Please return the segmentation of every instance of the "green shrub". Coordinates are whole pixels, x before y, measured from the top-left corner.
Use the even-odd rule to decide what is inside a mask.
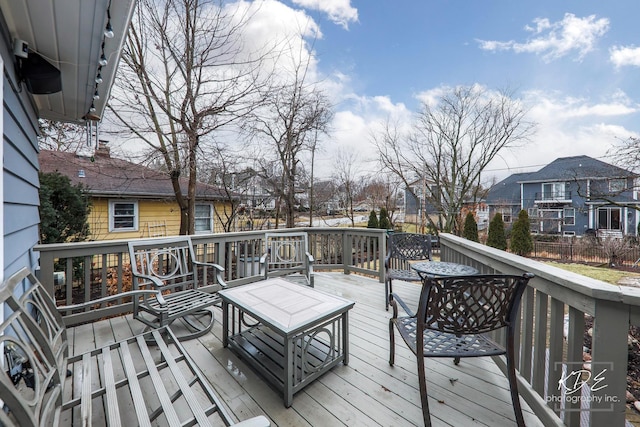
[[[89,235],[88,216],[91,208],[89,196],[83,185],[72,185],[69,178],[57,172],[52,173],[39,173],[40,186],[39,195],[40,205],[39,209],[40,221],[40,243],[46,244],[51,243],[60,243],[84,241]]]
[[[514,253],[523,256],[525,256],[531,253],[533,249],[533,243],[530,231],[530,222],[526,210],[521,210],[516,221],[513,225],[510,240],[510,250]]]
[[[379,227],[377,228],[388,230],[392,228],[392,227],[386,208],[382,207],[380,210]]]
[[[476,222],[474,214],[472,212],[468,212],[465,218],[463,229],[462,237],[475,242],[479,241],[477,222]]]
[[[378,218],[375,211],[373,209],[370,213],[368,222],[367,227],[368,228],[379,228],[379,223]]]
[[[489,227],[487,243],[488,246],[503,250],[507,250],[507,242],[505,232],[504,224],[501,213],[497,213],[490,222]]]

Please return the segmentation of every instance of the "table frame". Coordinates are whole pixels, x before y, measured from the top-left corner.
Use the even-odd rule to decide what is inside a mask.
[[[307,295],[321,294],[324,299],[335,299],[336,305],[331,309],[321,313],[313,318],[287,327],[278,322],[234,296],[233,289],[220,291],[223,311],[223,347],[229,348],[273,386],[283,393],[285,407],[291,407],[294,394],[341,362],[347,366],[349,358],[349,350],[348,311],[353,307],[354,302],[309,288],[287,282],[282,279],[275,278],[244,286],[252,286],[256,289],[262,287],[285,283],[294,292]],[[283,298],[281,292],[273,298]]]

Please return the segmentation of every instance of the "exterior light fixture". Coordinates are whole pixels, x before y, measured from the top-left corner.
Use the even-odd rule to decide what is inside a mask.
[[[96,108],[93,102],[92,103],[90,109],[89,107],[89,112],[92,113],[96,111]]]
[[[99,93],[97,89],[97,87],[94,93],[93,98],[94,100],[98,100],[100,97]]]
[[[114,36],[114,34],[113,29],[111,25],[110,18],[107,23],[105,28],[104,35],[107,38],[113,38]]]
[[[103,81],[101,74],[101,70],[99,70],[97,75],[95,79],[96,84],[101,84]]]
[[[104,53],[105,52],[103,52],[98,62],[100,66],[106,66],[108,62],[106,57]]]

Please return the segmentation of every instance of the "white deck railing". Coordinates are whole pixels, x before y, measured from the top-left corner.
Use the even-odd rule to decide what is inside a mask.
[[[54,295],[60,305],[78,304],[121,292],[131,285],[127,240],[114,240],[57,244],[37,245],[34,249],[40,253],[39,278],[47,290]],[[301,228],[295,230],[308,232],[309,239],[309,249],[315,260],[313,269],[317,271],[341,271],[345,274],[356,273],[374,276],[382,282],[384,278],[383,260],[386,249],[386,232],[378,229],[354,228]],[[200,260],[213,262],[225,267],[224,279],[230,286],[261,280],[259,259],[262,254],[265,231],[250,231],[233,233],[198,235],[190,236]],[[130,312],[131,304],[121,300],[116,305],[99,307],[79,313],[65,313],[67,325],[96,320],[106,316]],[[203,286],[214,283],[214,275],[205,274],[199,279],[204,280]],[[281,232],[293,231],[289,229]]]
[[[557,416],[561,416],[566,425],[625,426],[626,386],[629,326],[640,324],[640,289],[606,283],[450,235],[440,235],[442,260],[472,265],[484,273],[498,272],[508,274],[534,273],[536,277],[531,281],[522,301],[519,339],[517,344],[520,348],[517,368],[522,378],[521,394],[545,424],[551,425],[557,422]],[[585,315],[593,316],[593,327],[590,371],[583,369],[583,352],[585,328]]]
[[[590,425],[625,426],[625,400],[629,326],[640,324],[640,289],[612,285],[447,234],[440,234],[441,260],[473,265],[483,273],[521,274],[528,271],[536,274],[522,300],[520,326],[518,367],[520,374],[520,393],[546,426],[558,424],[560,417],[567,426]],[[50,292],[55,293],[61,304],[87,301],[120,291],[127,286],[127,241],[101,241],[66,244],[39,245],[34,249],[40,252],[40,279]],[[300,228],[309,234],[310,249],[316,261],[314,269],[371,275],[382,282],[384,277],[383,260],[386,249],[386,233],[382,230],[358,228]],[[191,236],[201,258],[224,266],[227,280],[232,286],[261,279],[257,262],[262,250],[264,231],[245,232]],[[129,303],[66,316],[69,325],[129,311]],[[592,357],[590,374],[583,372],[583,356],[585,315],[593,316]],[[62,283],[54,284],[54,272],[64,272],[56,274]],[[498,365],[504,365],[503,359],[497,358]],[[583,377],[578,377],[578,371],[585,373]]]

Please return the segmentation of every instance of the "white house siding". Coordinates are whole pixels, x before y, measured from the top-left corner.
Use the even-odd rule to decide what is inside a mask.
[[[20,87],[15,76],[14,56],[11,50],[11,37],[8,33],[4,18],[0,15],[0,54],[4,62],[2,115],[3,135],[3,147],[2,202],[2,214],[3,228],[2,233],[3,261],[2,270],[5,279],[23,267],[28,267],[35,271],[37,264],[37,258],[32,249],[38,241],[38,233],[39,215],[38,210],[39,200],[38,193],[37,134],[38,130],[37,115],[30,95],[24,87]]]

